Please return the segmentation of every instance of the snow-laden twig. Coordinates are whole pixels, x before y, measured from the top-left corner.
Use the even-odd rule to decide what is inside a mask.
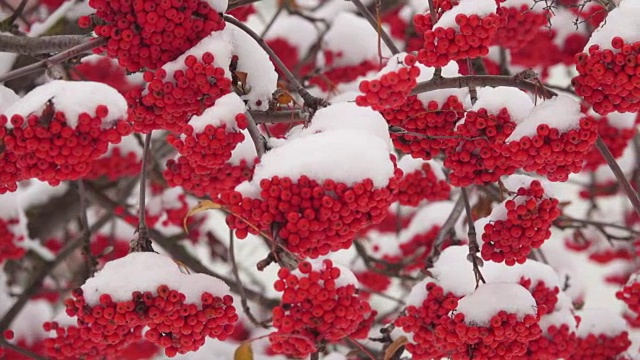
[[[359,0],[350,0],[356,7],[360,13],[370,24],[376,31],[381,39],[387,46],[393,55],[400,53],[400,51],[394,43],[390,36],[385,32],[381,25],[375,17],[371,13],[363,3]]]
[[[55,66],[65,61],[82,54],[90,52],[94,49],[103,45],[106,44],[106,39],[100,38],[85,42],[68,49],[48,58],[18,69],[0,75],[0,82],[4,82],[13,79],[41,70]]]

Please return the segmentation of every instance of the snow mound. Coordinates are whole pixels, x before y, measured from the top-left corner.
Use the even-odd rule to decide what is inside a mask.
[[[162,68],[169,75],[173,74],[175,71],[184,69],[186,56],[194,55],[199,61],[204,54],[208,52],[214,55],[214,60],[213,65],[224,69],[226,77],[230,78],[231,75],[228,69],[231,62],[233,50],[233,40],[234,32],[227,27],[220,31],[214,31],[191,48],[174,60],[163,65]]]
[[[378,58],[378,36],[376,32],[365,19],[349,12],[342,12],[337,15],[330,28],[324,35],[322,43],[322,48],[341,55],[335,57],[331,66],[336,67],[353,66],[367,60],[374,60]],[[318,66],[324,66],[326,63],[323,53],[319,53]]]
[[[445,12],[433,27],[434,29],[438,27],[459,29],[459,27],[455,20],[456,16],[460,14],[464,14],[468,16],[475,14],[481,17],[483,17],[496,12],[497,9],[495,0],[460,0],[458,5],[454,6],[451,10]]]
[[[601,49],[612,49],[611,40],[615,37],[621,37],[627,43],[634,43],[640,40],[640,23],[638,20],[640,17],[640,3],[636,0],[622,0],[618,6],[608,13],[605,21],[592,34],[584,50],[588,51],[589,47],[593,45],[599,45]]]
[[[0,85],[0,113],[4,113],[10,106],[17,102],[20,98],[13,90],[3,85]]]
[[[532,100],[527,94],[517,88],[507,87],[497,87],[493,88],[487,87],[477,89],[478,100],[471,109],[476,111],[482,107],[492,114],[498,114],[502,108],[506,108],[509,112],[512,121],[519,125],[526,118],[534,107]]]
[[[225,124],[227,132],[238,131],[236,119],[235,120],[236,115],[245,112],[245,104],[239,96],[233,92],[231,92],[217,99],[214,105],[206,109],[201,115],[192,117],[188,124],[193,127],[194,133],[202,133],[207,125],[219,127]],[[182,137],[183,141],[186,137],[183,133]]]
[[[257,153],[254,144],[248,131],[244,129],[242,132],[245,138],[241,143],[237,145],[233,151],[230,159],[228,163],[234,166],[240,165],[241,161],[245,160],[249,166],[254,162],[257,157]]]
[[[124,257],[106,263],[104,267],[91,278],[81,287],[87,304],[91,306],[98,304],[100,295],[109,294],[115,302],[127,301],[131,299],[132,292],[137,291],[143,292],[147,291],[155,293],[159,285],[166,285],[171,289],[185,294],[187,303],[200,304],[202,292],[208,292],[215,296],[223,296],[229,292],[229,287],[222,281],[204,274],[184,274],[178,264],[169,257],[150,252],[139,252],[131,253]]]
[[[465,314],[465,323],[469,325],[484,326],[489,326],[491,318],[501,311],[505,311],[510,314],[515,314],[520,321],[527,315],[536,315],[536,303],[530,292],[520,285],[511,283],[488,283],[481,286],[472,293],[460,299],[458,303],[457,312]]]
[[[626,321],[618,313],[605,309],[584,309],[575,313],[581,318],[577,331],[577,336],[580,338],[585,338],[590,334],[598,335],[603,334],[609,337],[614,337],[627,330],[628,328]]]
[[[279,16],[277,21],[272,26],[267,33],[264,40],[267,41],[280,38],[285,40],[297,49],[299,58],[303,58],[308,53],[312,46],[317,41],[318,35],[318,29],[314,26],[312,22],[300,16],[294,15],[282,14]]]
[[[546,124],[551,128],[556,128],[562,133],[578,128],[580,121],[583,116],[580,110],[580,103],[573,98],[567,95],[559,95],[535,106],[528,116],[525,121],[517,125],[513,132],[506,142],[516,141],[525,136],[535,136],[537,133],[537,127],[542,124]]]
[[[455,203],[452,201],[442,201],[430,203],[419,210],[414,216],[409,224],[400,234],[400,243],[402,244],[410,242],[415,236],[428,231],[435,226],[442,226],[445,222],[455,207]]]

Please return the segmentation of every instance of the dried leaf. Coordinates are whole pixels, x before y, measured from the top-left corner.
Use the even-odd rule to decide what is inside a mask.
[[[235,351],[234,356],[234,360],[253,360],[253,353],[252,349],[251,344],[250,342],[244,342],[240,344],[240,345]]]
[[[191,274],[190,270],[188,268],[185,264],[180,261],[174,259],[173,261],[177,264],[179,269],[181,273],[186,274]]]
[[[243,87],[245,86],[247,81],[248,73],[240,71],[236,71],[234,72],[239,81],[243,86]]]
[[[190,216],[203,212],[207,210],[216,209],[221,209],[222,207],[221,205],[213,202],[214,201],[208,200],[204,200],[199,202],[196,206],[191,209],[184,218],[183,225],[185,232],[188,232],[187,221]]]
[[[293,97],[287,90],[279,89],[274,93],[276,101],[280,105],[287,105],[295,101]]]
[[[390,344],[390,346],[386,349],[383,360],[388,360],[392,359],[393,355],[399,350],[406,344],[408,343],[408,339],[404,336],[400,336]]]

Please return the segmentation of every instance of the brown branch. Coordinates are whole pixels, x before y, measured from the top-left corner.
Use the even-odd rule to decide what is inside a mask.
[[[139,191],[139,212],[138,225],[136,231],[138,234],[138,238],[131,241],[130,252],[153,252],[152,244],[149,238],[149,230],[146,221],[145,207],[146,203],[146,183],[148,166],[147,165],[149,160],[150,154],[149,152],[150,148],[152,132],[149,132],[145,137],[142,158],[141,173]]]
[[[16,53],[26,55],[33,55],[60,52],[87,43],[91,38],[84,35],[62,35],[38,37],[18,36],[0,35],[0,52]]]
[[[47,69],[77,56],[91,51],[96,48],[106,44],[106,39],[102,38],[97,38],[73,47],[48,58],[24,67],[0,75],[0,82],[2,82],[17,78],[37,71]]]
[[[625,176],[622,170],[617,162],[600,136],[598,136],[595,145],[598,150],[602,156],[606,161],[618,181],[622,186],[623,191],[631,203],[636,213],[640,216],[640,199],[635,191]]]
[[[452,78],[448,78],[442,77],[419,83],[412,91],[410,95],[415,95],[426,92],[436,90],[474,87],[496,87],[500,86],[513,87],[528,91],[544,98],[551,98],[558,95],[553,91],[545,88],[534,82],[529,81],[517,76],[477,75],[472,75],[468,76],[463,76]]]
[[[480,251],[471,208],[466,188],[461,188],[461,197],[463,200],[468,224],[469,252],[467,259],[469,261],[473,264],[473,270],[476,282],[476,288],[478,287],[480,282],[485,283],[486,282],[480,270],[483,264],[483,260],[477,256],[478,252]]]
[[[247,118],[248,125],[247,129],[254,144],[258,157],[262,157],[267,150],[266,140],[258,128],[254,119],[250,112],[247,111],[245,114]]]

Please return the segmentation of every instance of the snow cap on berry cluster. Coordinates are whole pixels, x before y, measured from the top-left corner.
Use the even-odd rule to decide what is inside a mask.
[[[398,167],[402,170],[405,175],[412,173],[416,171],[422,171],[422,167],[425,163],[429,165],[431,170],[434,174],[438,180],[446,180],[446,177],[444,173],[442,164],[441,164],[434,160],[425,160],[418,158],[414,158],[410,156],[403,156],[398,162]]]
[[[314,23],[300,16],[282,13],[273,24],[263,39],[266,41],[280,39],[286,40],[286,41],[297,49],[299,57],[304,57],[309,51],[318,38],[318,30],[314,25]]]
[[[213,32],[201,40],[194,46],[174,60],[163,65],[162,68],[168,74],[167,78],[172,78],[171,74],[178,70],[183,70],[185,66],[185,59],[189,56],[194,56],[200,60],[205,53],[210,53],[214,55],[214,60],[212,64],[225,70],[225,77],[231,78],[230,73],[228,69],[233,55],[233,40],[234,32],[226,27],[222,30]]]
[[[458,302],[458,306],[456,312],[464,314],[464,320],[466,324],[472,324],[476,326],[488,326],[492,317],[501,311],[516,315],[518,320],[522,320],[526,315],[536,315],[536,304],[535,300],[529,291],[520,285],[513,283],[497,283],[487,283],[480,286],[472,293],[461,298]]]
[[[234,166],[238,166],[243,160],[247,162],[248,165],[252,165],[257,157],[257,154],[255,146],[248,131],[243,129],[244,140],[239,144],[236,147],[232,152],[231,158],[228,161],[228,163]]]
[[[480,109],[486,109],[491,114],[498,114],[504,107],[508,110],[511,120],[517,124],[521,124],[534,108],[534,103],[528,95],[519,89],[510,87],[483,87],[477,89],[477,100],[470,110],[476,111]],[[464,120],[457,124],[458,127]]]
[[[606,115],[606,121],[610,126],[620,130],[629,129],[634,128],[637,115],[636,113],[627,113],[613,112]]]
[[[561,134],[573,129],[579,128],[581,119],[583,115],[580,110],[580,103],[571,97],[566,95],[559,95],[555,97],[544,101],[533,108],[525,121],[517,125],[513,132],[505,142],[517,141],[526,136],[536,136],[538,125],[546,124],[551,128],[557,128]]]
[[[438,285],[442,287],[445,293],[450,292],[456,296],[464,296],[471,293],[475,289],[476,283],[473,274],[473,268],[471,263],[467,260],[468,250],[467,246],[450,246],[443,250],[434,265],[430,271],[432,275],[437,281]],[[483,275],[486,276],[487,265],[491,266],[487,261],[482,270]]]
[[[204,0],[204,2],[210,5],[216,12],[221,13],[225,12],[227,10],[228,6],[228,0]]]
[[[538,181],[541,185],[544,191],[545,196],[550,197],[555,197],[554,189],[554,185],[549,181],[545,178],[541,178],[533,177],[528,175],[520,174],[513,174],[502,178],[502,182],[506,189],[513,192],[517,192],[520,187],[529,188],[531,185],[532,181]]]
[[[455,21],[457,15],[463,14],[468,16],[476,14],[480,17],[486,16],[490,14],[495,13],[497,8],[495,0],[460,0],[458,4],[451,9],[443,13],[443,14],[433,27],[434,29],[438,27],[459,29],[459,25]]]
[[[41,116],[50,101],[55,111],[64,113],[67,125],[73,128],[77,127],[78,117],[81,113],[95,114],[96,108],[100,105],[106,105],[108,109],[108,115],[102,119],[103,129],[112,126],[113,121],[126,118],[127,110],[127,103],[123,96],[116,90],[108,85],[96,82],[55,80],[37,87],[3,112],[8,119],[17,114],[25,118],[32,114]],[[6,127],[13,127],[9,121]]]
[[[378,58],[378,36],[376,32],[365,19],[349,12],[342,12],[337,15],[330,28],[324,35],[321,48],[342,56],[333,58],[332,67],[353,66],[367,60],[374,60]],[[318,66],[324,66],[326,62],[324,55],[321,51],[318,55]],[[383,55],[388,51],[386,46],[382,43]]]
[[[620,37],[627,43],[632,44],[640,40],[640,22],[637,21],[640,17],[640,3],[636,0],[622,0],[620,4],[608,13],[606,19],[601,26],[594,30],[587,44],[584,49],[585,53],[593,45],[599,45],[601,49],[613,49],[611,42],[614,37]]]
[[[351,270],[344,266],[338,264],[334,261],[332,261],[332,267],[340,269],[340,274],[338,278],[334,279],[336,287],[342,287],[352,285],[357,288],[359,287],[359,283],[356,277]],[[304,260],[310,263],[312,271],[322,271],[325,267],[324,261],[327,259],[318,258],[316,259],[310,259]],[[298,268],[290,272],[299,277],[307,277],[308,275],[302,273]]]
[[[262,47],[246,33],[231,23],[224,29],[233,33],[233,54],[238,57],[236,72],[247,73],[245,86],[248,93],[241,97],[248,102],[248,108],[263,111],[267,110],[269,106],[269,102],[277,86],[278,75],[268,55]]]
[[[434,101],[438,103],[441,106],[447,101],[450,96],[455,96],[463,103],[465,108],[471,106],[469,96],[469,90],[466,88],[462,89],[442,89],[419,93],[417,97],[423,104],[426,107],[429,102]],[[414,65],[420,69],[420,74],[416,80],[418,83],[431,80],[435,73],[435,68],[426,66],[418,62]],[[450,61],[449,63],[441,68],[441,75],[445,77],[456,77],[460,76],[459,67],[455,61]]]
[[[449,215],[454,210],[455,204],[453,201],[440,201],[431,203],[423,207],[415,214],[407,227],[403,229],[399,236],[401,244],[408,243],[416,236],[426,232],[435,226],[442,226],[446,221]]]
[[[369,107],[362,107],[350,102],[337,102],[318,110],[315,114],[310,124],[305,127],[302,125],[291,130],[288,136],[290,138],[306,136],[318,133],[337,130],[352,130],[373,135],[379,138],[389,145],[390,152],[392,145],[387,123],[383,116],[378,112],[373,110]]]
[[[17,193],[14,192],[11,192],[0,195],[0,218],[5,219],[16,219],[20,217],[21,210],[19,201]]]
[[[618,314],[607,309],[593,309],[584,309],[576,312],[576,315],[580,317],[580,320],[577,331],[577,336],[581,338],[585,338],[590,334],[598,335],[602,334],[608,337],[614,337],[629,329],[625,319]]]
[[[315,181],[322,182],[329,179],[344,183],[349,186],[368,178],[372,180],[375,188],[385,188],[394,174],[394,166],[390,158],[388,143],[373,135],[355,130],[336,130],[290,140],[283,145],[267,152],[261,159],[255,170],[253,179],[239,185],[236,190],[250,197],[257,197],[260,192],[260,180],[265,179],[270,179],[275,176],[288,177],[294,181],[304,175]]]
[[[160,285],[166,285],[170,288],[184,294],[188,303],[200,304],[203,291],[209,292],[215,296],[221,296],[229,292],[229,287],[222,281],[204,274],[186,274],[175,261],[168,257],[153,252],[135,252],[121,258],[106,263],[104,267],[91,278],[81,287],[87,304],[91,306],[98,304],[100,295],[109,294],[114,302],[130,301],[132,292],[136,291],[143,292],[155,292]]]
[[[0,113],[4,112],[12,105],[17,102],[20,98],[13,90],[3,85],[0,85]]]
[[[99,158],[107,158],[112,155],[115,149],[119,149],[121,155],[125,155],[131,153],[135,154],[136,161],[141,161],[143,149],[133,135],[129,135],[122,138],[120,142],[116,144],[110,142],[107,152]]]
[[[239,96],[233,92],[231,92],[217,99],[214,106],[207,108],[201,115],[192,117],[188,124],[192,127],[195,133],[200,133],[204,131],[207,125],[211,125],[215,127],[219,127],[225,124],[227,133],[233,131],[239,131],[237,126],[236,115],[240,114],[245,112],[245,104]],[[187,136],[183,134],[182,137],[183,141]]]

